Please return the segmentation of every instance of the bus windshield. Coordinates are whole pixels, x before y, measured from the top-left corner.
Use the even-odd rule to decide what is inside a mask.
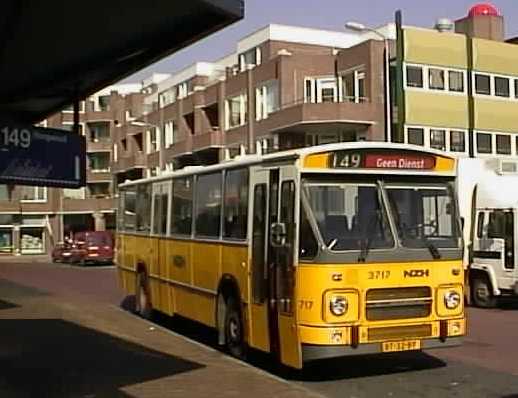
[[[386,189],[388,198],[397,230],[398,236],[403,246],[411,248],[419,248],[432,246],[436,248],[458,248],[460,238],[455,216],[453,194],[448,186],[444,185],[424,186],[418,186],[406,185],[387,185]]]
[[[322,238],[328,249],[334,251],[361,250],[389,248],[394,247],[394,240],[390,230],[386,211],[380,199],[379,187],[374,184],[334,183],[306,183],[304,190]]]

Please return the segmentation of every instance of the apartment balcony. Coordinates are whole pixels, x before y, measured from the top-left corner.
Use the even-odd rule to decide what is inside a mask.
[[[213,129],[215,130],[202,134],[197,134],[192,136],[192,151],[198,151],[210,148],[216,148],[224,146],[224,139],[219,129]]]
[[[145,168],[147,165],[147,155],[140,151],[130,155],[119,157],[118,161],[112,163],[112,173],[117,173],[124,172],[131,169],[138,168]]]
[[[166,161],[169,161],[176,157],[184,155],[188,155],[192,153],[193,149],[193,144],[194,136],[189,135],[182,139],[177,141],[170,147],[165,149],[165,157]]]
[[[107,140],[91,141],[87,141],[87,152],[111,152],[112,146],[111,142],[109,139]]]
[[[85,114],[85,119],[89,121],[87,122],[104,121],[110,121],[114,119],[114,115],[112,111],[109,109],[103,109],[101,110],[87,110]]]
[[[98,170],[87,169],[87,182],[111,182],[112,180],[112,174],[109,168],[106,169]]]
[[[97,197],[91,197],[83,199],[79,199],[63,198],[62,212],[74,212],[78,213],[80,212],[91,213],[97,211],[108,211],[112,210],[116,208],[116,199],[105,195]]]
[[[302,99],[288,103],[282,105],[280,109],[268,115],[266,119],[256,122],[255,127],[255,136],[265,135],[274,131],[281,131],[285,130],[294,131],[300,130],[312,125],[322,125],[322,123],[327,123],[335,125],[344,125],[348,127],[357,126],[367,126],[379,123],[382,124],[384,119],[383,107],[383,103],[374,103],[365,98],[356,101],[351,100],[314,103],[307,103]]]

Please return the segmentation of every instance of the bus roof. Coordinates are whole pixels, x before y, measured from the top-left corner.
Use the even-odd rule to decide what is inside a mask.
[[[315,146],[284,151],[268,154],[254,154],[237,156],[236,158],[212,165],[204,166],[190,166],[168,173],[157,176],[127,182],[120,184],[120,187],[130,186],[144,182],[158,182],[172,178],[204,173],[226,169],[268,163],[273,163],[288,160],[294,161],[301,159],[306,159],[308,156],[329,153],[335,153],[341,151],[349,151],[360,150],[364,151],[373,150],[379,150],[396,154],[404,152],[408,153],[412,152],[416,154],[425,154],[446,159],[452,163],[451,170],[437,171],[432,170],[426,173],[416,170],[381,170],[385,174],[402,174],[419,175],[428,174],[454,176],[455,170],[456,158],[441,151],[420,146],[415,145],[380,142],[370,142],[362,141],[358,142],[337,143]],[[320,172],[331,172],[338,173],[351,172],[351,170],[341,169],[319,168],[309,169],[301,165],[301,169],[305,171]],[[354,169],[355,173],[380,173],[380,170],[366,169],[364,170]]]

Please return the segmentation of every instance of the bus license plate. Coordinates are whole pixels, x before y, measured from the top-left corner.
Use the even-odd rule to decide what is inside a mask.
[[[402,351],[419,350],[421,347],[421,340],[405,340],[403,341],[398,341],[382,342],[382,352],[393,352]]]

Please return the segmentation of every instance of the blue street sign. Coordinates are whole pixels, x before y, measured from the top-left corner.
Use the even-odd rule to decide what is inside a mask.
[[[78,188],[84,186],[86,182],[86,148],[85,137],[66,131],[54,129],[30,126],[23,126],[0,122],[0,183],[5,184],[43,186],[70,188]]]

